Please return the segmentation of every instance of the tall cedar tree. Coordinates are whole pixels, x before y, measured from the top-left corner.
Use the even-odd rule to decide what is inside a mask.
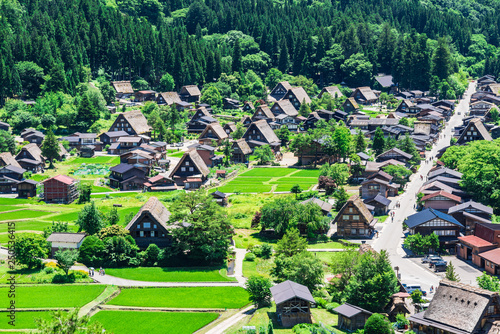
[[[385,141],[384,134],[381,128],[379,127],[378,126],[375,132],[372,147],[375,152],[375,155],[378,155],[384,152],[385,145]]]
[[[285,40],[282,40],[279,57],[278,69],[283,73],[287,73],[289,65],[289,59],[288,48]]]
[[[240,72],[242,69],[242,57],[240,44],[240,40],[236,38],[236,40],[233,51],[232,60],[232,71],[235,72]]]
[[[447,79],[451,73],[452,69],[452,64],[451,55],[448,44],[445,38],[439,38],[437,47],[434,53],[432,60],[432,74],[436,76],[442,80]]]
[[[60,150],[59,143],[52,130],[48,130],[48,131],[44,139],[41,147],[42,155],[49,160],[49,168],[54,168],[53,161],[54,160],[59,158]]]

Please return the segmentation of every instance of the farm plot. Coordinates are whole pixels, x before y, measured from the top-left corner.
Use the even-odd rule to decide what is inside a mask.
[[[317,179],[319,175],[319,170],[307,170],[288,168],[254,168],[243,173],[223,186],[217,189],[227,193],[251,193],[274,192],[284,192],[289,191],[295,185],[299,185],[303,191],[311,189],[317,183]]]
[[[249,303],[249,295],[246,290],[240,287],[170,287],[166,288],[144,288],[122,289],[118,296],[107,303],[111,305],[128,306],[157,307],[180,308],[228,308],[230,309],[241,308]]]
[[[94,299],[104,291],[106,285],[49,285],[27,286],[16,286],[16,308],[46,308],[53,307],[68,308],[81,307]],[[0,301],[1,305],[8,305],[9,301],[8,296],[8,287],[0,287]]]
[[[140,267],[138,268],[110,268],[106,270],[106,274],[113,276],[132,280],[158,282],[216,282],[233,281],[236,279],[225,276],[220,268],[182,268]]]
[[[49,311],[32,312],[26,311],[28,312],[16,312],[15,321],[15,329],[35,329],[36,325],[34,320],[38,318],[48,320],[51,316],[51,312]],[[12,329],[13,326],[6,321],[0,321],[0,329]]]
[[[218,313],[192,312],[194,313],[165,312],[117,311],[100,311],[91,318],[91,321],[96,321],[102,324],[107,331],[116,334],[144,334],[142,333],[155,334],[173,333],[180,334],[190,334],[196,331],[217,319]]]

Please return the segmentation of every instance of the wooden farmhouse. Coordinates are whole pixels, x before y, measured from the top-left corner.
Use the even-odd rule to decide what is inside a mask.
[[[116,98],[120,99],[121,98],[127,98],[133,95],[134,94],[134,90],[133,89],[130,81],[115,81],[111,83],[116,92]]]
[[[206,180],[209,173],[209,169],[201,157],[195,149],[185,152],[181,159],[174,169],[171,173],[169,177],[175,181],[176,185],[184,187],[186,189],[199,189]]]
[[[359,329],[363,329],[367,320],[372,314],[372,313],[357,306],[345,303],[332,310],[338,314],[338,328],[350,331],[355,331]]]
[[[353,97],[349,97],[351,98],[347,98],[342,105],[342,107],[343,111],[349,114],[351,114],[356,112],[359,110],[359,106],[356,101]]]
[[[440,243],[442,246],[453,251],[460,235],[460,231],[464,226],[452,216],[431,208],[416,213],[407,217],[405,223],[408,227],[410,234],[413,235],[419,233],[424,236],[434,233],[439,237]]]
[[[290,101],[291,100],[284,99],[274,103],[271,108],[271,112],[276,116],[280,115],[281,114],[285,114],[289,116],[294,117],[298,116],[298,112]]]
[[[319,98],[321,99],[323,96],[323,94],[329,94],[333,99],[342,97],[344,96],[340,90],[339,87],[335,86],[330,86],[328,87],[324,87],[319,94],[318,97]]]
[[[359,87],[354,90],[350,97],[354,98],[358,103],[365,104],[369,105],[375,103],[378,99],[376,95],[373,90],[369,87],[365,86],[366,87]]]
[[[448,209],[461,203],[461,197],[454,195],[443,190],[441,190],[427,195],[422,198],[421,201],[423,203],[423,207],[427,209],[430,208],[444,212],[448,212]]]
[[[445,279],[441,281],[429,306],[425,311],[415,314],[410,317],[410,328],[417,334],[439,333],[448,334],[477,334],[484,333],[489,334],[498,333],[500,330],[500,324],[498,320],[500,317],[500,300],[498,292],[493,292],[461,283],[457,282],[453,282]]]
[[[364,238],[372,237],[375,229],[374,227],[377,221],[373,216],[369,208],[361,199],[358,195],[354,195],[347,201],[338,213],[334,220],[337,225],[337,235],[341,237]]]
[[[265,120],[269,123],[275,120],[275,117],[273,113],[270,108],[266,105],[261,105],[256,108],[254,113],[251,118],[252,122],[254,122],[260,120]]]
[[[19,182],[23,179],[23,175],[26,170],[22,168],[12,165],[8,165],[6,166],[0,167],[0,193],[16,193]]]
[[[67,204],[71,203],[76,200],[79,196],[79,181],[68,176],[64,175],[58,175],[41,182],[43,185],[43,190],[44,202],[49,203],[62,203]]]
[[[301,108],[300,107],[303,103],[310,104],[311,100],[304,88],[300,87],[295,87],[290,89],[289,89],[284,98],[284,99],[288,99],[297,111]]]
[[[254,110],[255,108],[252,102],[248,101],[246,101],[243,106],[242,110],[246,112],[250,112]]]
[[[452,216],[463,225],[466,227],[466,234],[474,234],[475,226],[477,222],[491,221],[493,213],[493,209],[480,203],[470,200],[469,201],[453,206],[448,209],[448,213]]]
[[[41,146],[45,136],[43,133],[37,130],[33,129],[29,128],[31,129],[25,129],[20,135],[24,142],[27,142],[35,144],[38,146]]]
[[[150,90],[142,90],[134,93],[135,99],[135,101],[140,102],[151,101],[155,101],[156,99],[156,91]]]
[[[212,117],[205,107],[200,107],[196,109],[194,114],[190,120],[186,125],[187,127],[188,133],[200,133],[210,124],[215,123],[218,121]]]
[[[182,87],[179,93],[180,100],[190,103],[199,101],[201,96],[201,93],[197,85],[188,85]]]
[[[287,81],[282,81],[284,82],[279,82],[273,89],[270,93],[269,97],[268,99],[272,101],[278,101],[284,98],[286,94],[292,87]]]
[[[392,182],[393,177],[389,174],[381,170],[369,176],[366,180],[361,183],[360,191],[360,195],[362,199],[370,199],[376,197],[379,193],[386,198],[391,197],[397,196],[400,185]]]
[[[142,135],[151,136],[151,128],[148,124],[146,117],[142,114],[140,110],[132,110],[124,113],[120,113],[110,128],[108,132],[117,131],[124,131],[133,136]]]
[[[143,185],[145,186],[147,191],[152,191],[156,192],[165,191],[172,191],[177,189],[175,182],[171,179],[167,177],[160,174],[157,175],[148,179],[148,181]]]
[[[20,198],[29,198],[36,197],[37,193],[36,192],[38,182],[29,179],[25,179],[21,181],[20,181],[17,186],[18,196]]]
[[[224,132],[231,138],[231,133],[235,132],[237,129],[237,127],[235,123],[233,122],[227,122],[223,127]]]
[[[473,116],[477,115],[478,116],[483,116],[487,114],[491,109],[496,107],[495,104],[489,102],[483,101],[477,101],[470,104],[469,115]]]
[[[407,164],[409,163],[409,160],[411,160],[413,156],[397,148],[393,148],[391,149],[386,151],[382,153],[376,157],[377,162],[381,162],[393,159],[404,163]]]
[[[132,237],[140,249],[146,249],[151,244],[156,244],[158,247],[163,248],[170,246],[172,241],[172,237],[169,231],[173,228],[179,227],[176,225],[167,225],[171,214],[165,206],[155,197],[150,197],[148,201],[144,204],[136,215],[131,220],[126,227]]]
[[[414,105],[411,101],[407,99],[403,99],[395,111],[401,113],[410,113],[412,109],[411,109]]]
[[[86,233],[76,233],[58,232],[53,233],[47,238],[47,242],[51,242],[51,254],[53,258],[55,254],[58,250],[79,249],[84,240],[86,236]]]
[[[458,145],[464,145],[472,141],[479,140],[484,140],[491,141],[493,140],[491,136],[485,127],[481,119],[477,118],[472,118],[468,123],[462,131],[461,131],[456,143]]]
[[[218,123],[212,123],[207,125],[207,126],[200,135],[198,139],[199,143],[203,145],[209,145],[214,146],[219,146],[224,140],[228,138],[228,135],[222,126]]]
[[[132,190],[143,189],[145,181],[147,183],[147,174],[145,170],[130,164],[124,163],[115,166],[109,169],[111,173],[109,177],[110,183],[110,187],[114,188],[118,188],[122,191],[127,190]]]
[[[9,152],[4,152],[0,153],[0,167],[3,166],[12,165],[21,168],[20,164],[17,161],[13,155]]]
[[[111,145],[112,144],[116,142],[117,142],[120,137],[124,137],[129,135],[128,133],[122,130],[118,131],[111,131],[103,133],[99,136],[100,141],[101,141],[103,146]]]
[[[167,106],[175,105],[179,106],[182,102],[177,92],[161,92],[163,93],[159,93],[156,99],[157,104],[162,105],[169,105]]]
[[[285,327],[292,327],[301,323],[312,323],[311,313],[310,309],[312,304],[315,304],[315,301],[309,290],[306,286],[288,280],[270,288],[274,300],[276,305],[276,312],[279,322]]]
[[[267,144],[270,145],[274,152],[279,151],[280,143],[281,143],[279,139],[267,122],[268,121],[263,120],[259,120],[250,124],[243,137],[247,142],[249,146],[253,149]]]
[[[248,163],[252,150],[244,138],[235,141],[233,141],[232,146],[233,153],[231,158],[233,163]]]

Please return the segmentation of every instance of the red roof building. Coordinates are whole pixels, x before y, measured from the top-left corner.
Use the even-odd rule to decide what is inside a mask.
[[[452,194],[444,190],[441,190],[427,195],[422,198],[424,208],[431,208],[447,213],[449,208],[456,205],[461,203],[461,197]]]
[[[483,266],[487,272],[491,274],[496,275],[500,274],[500,248],[497,248],[480,254],[479,255],[484,261],[484,266]]]
[[[43,186],[44,200],[47,203],[63,203],[68,204],[76,200],[79,196],[79,181],[68,176],[64,175],[57,175],[42,182]]]

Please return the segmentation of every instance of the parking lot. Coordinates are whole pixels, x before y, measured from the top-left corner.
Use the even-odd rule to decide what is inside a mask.
[[[482,274],[482,270],[480,270],[474,266],[472,264],[460,259],[453,255],[449,256],[443,256],[443,259],[449,263],[451,261],[455,267],[455,271],[458,275],[461,283],[477,286],[476,278]],[[431,272],[442,279],[445,277],[445,272],[434,272],[434,268],[429,268],[429,263],[421,263],[422,257],[418,257],[416,258],[411,258],[412,261],[422,267]]]

